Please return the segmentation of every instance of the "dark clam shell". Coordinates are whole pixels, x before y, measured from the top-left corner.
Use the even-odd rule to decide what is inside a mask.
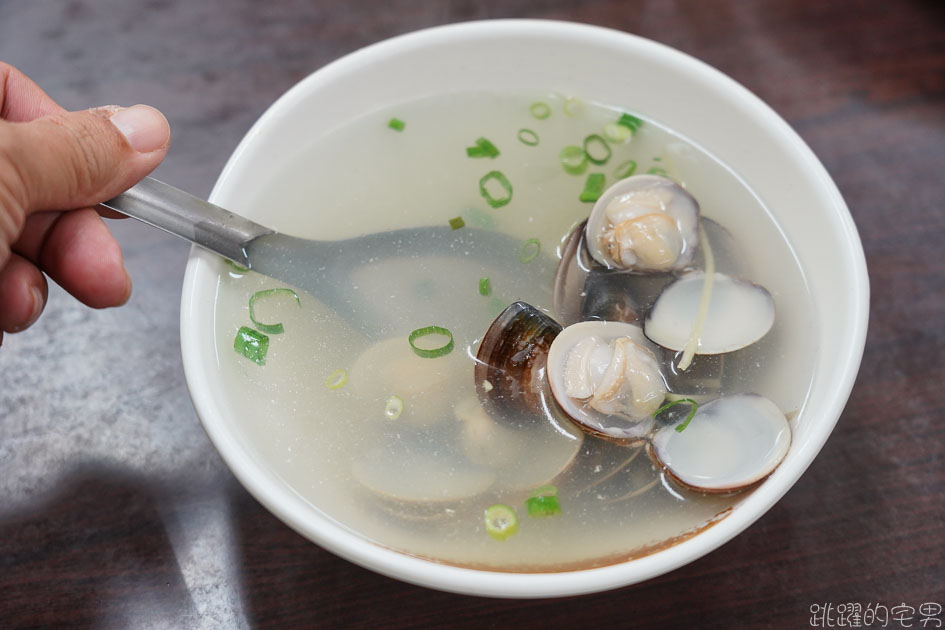
[[[547,388],[545,372],[548,351],[553,340],[562,330],[562,326],[545,313],[524,302],[515,302],[505,309],[494,321],[480,342],[475,370],[475,382],[478,394],[486,409],[497,417],[511,417],[541,410],[545,405],[544,392]]]

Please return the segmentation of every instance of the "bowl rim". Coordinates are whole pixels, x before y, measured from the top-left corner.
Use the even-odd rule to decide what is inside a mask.
[[[715,68],[679,50],[633,34],[593,25],[545,20],[513,19],[475,21],[438,26],[393,37],[350,53],[322,67],[289,89],[260,116],[233,152],[211,192],[210,201],[217,200],[231,183],[234,169],[265,131],[327,76],[341,75],[403,50],[484,37],[532,35],[563,38],[592,38],[626,48],[643,49],[686,72],[701,75],[733,94],[746,109],[790,145],[814,186],[829,200],[841,236],[839,246],[845,251],[854,281],[848,289],[855,313],[840,361],[844,366],[839,380],[831,383],[835,393],[829,406],[819,412],[826,420],[818,423],[789,470],[779,470],[781,482],[776,488],[767,484],[739,503],[725,518],[691,538],[673,546],[627,562],[576,571],[537,573],[516,573],[456,567],[416,557],[375,544],[314,509],[270,471],[262,470],[229,430],[212,397],[209,379],[197,348],[200,332],[194,324],[205,310],[204,286],[214,273],[218,257],[194,246],[185,271],[181,305],[181,348],[187,386],[204,429],[234,475],[255,498],[290,527],[327,550],[361,566],[405,582],[463,594],[499,597],[553,597],[597,592],[640,582],[683,566],[718,548],[760,518],[795,484],[827,440],[849,397],[864,350],[869,309],[869,285],[862,245],[848,209],[831,177],[806,143],[777,113],[749,90]]]

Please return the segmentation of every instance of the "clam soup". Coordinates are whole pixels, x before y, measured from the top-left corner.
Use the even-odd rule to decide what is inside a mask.
[[[805,281],[788,243],[759,200],[738,176],[700,149],[644,115],[556,94],[463,93],[421,99],[370,114],[318,138],[299,138],[299,153],[286,156],[278,177],[260,187],[254,203],[267,209],[255,218],[280,231],[312,239],[338,239],[403,228],[439,226],[449,230],[449,246],[371,251],[366,265],[344,270],[345,297],[328,305],[310,294],[262,291],[283,287],[270,278],[233,269],[222,261],[214,316],[219,369],[228,389],[231,419],[253,443],[257,456],[316,510],[380,545],[448,564],[505,571],[567,571],[615,563],[685,540],[724,516],[744,494],[711,494],[687,489],[659,466],[643,441],[621,443],[588,434],[558,408],[540,370],[528,384],[530,400],[486,402],[496,385],[474,378],[482,336],[510,304],[523,301],[554,322],[567,324],[552,292],[568,236],[586,218],[600,189],[631,175],[650,174],[676,181],[697,200],[717,271],[764,286],[778,313],[771,330],[757,343],[732,353],[696,356],[687,371],[677,370],[678,352],[656,349],[669,395],[704,402],[721,394],[760,393],[788,417],[803,405],[811,380],[813,318]],[[639,323],[674,272],[653,277],[623,273],[621,282],[639,283]],[[484,513],[496,504],[510,508],[516,524],[499,534]],[[656,415],[653,430],[687,416],[682,404]],[[251,353],[234,351],[234,335],[249,328]],[[556,509],[532,509],[535,497],[554,496]],[[268,332],[253,323],[282,323],[283,332]],[[703,269],[706,257],[699,251],[688,269]],[[579,301],[597,289],[583,285],[574,294]]]

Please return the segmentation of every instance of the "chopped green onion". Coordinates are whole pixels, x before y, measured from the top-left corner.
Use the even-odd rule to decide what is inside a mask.
[[[269,336],[245,326],[239,329],[234,341],[234,348],[238,353],[261,366],[265,365],[269,344]]]
[[[452,230],[456,230],[465,227],[465,220],[460,216],[449,219],[449,224]]]
[[[637,163],[631,159],[618,165],[613,172],[614,177],[618,179],[623,179],[629,177],[636,171]]]
[[[482,296],[489,296],[491,293],[491,283],[489,277],[482,277],[479,281],[479,294]]]
[[[223,258],[224,262],[227,264],[237,272],[241,274],[245,273],[250,269],[241,265],[227,258]]]
[[[513,508],[503,504],[496,504],[484,510],[484,520],[486,532],[494,539],[499,541],[504,540],[516,533],[518,526],[518,521],[517,516]]]
[[[436,358],[444,356],[450,353],[453,349],[454,345],[452,332],[447,329],[439,326],[432,325],[412,331],[408,337],[408,341],[415,354],[423,358]],[[429,349],[421,348],[416,345],[414,341],[429,335],[439,335],[448,337],[448,341],[443,345],[437,348]]]
[[[498,208],[506,205],[511,201],[513,192],[511,184],[507,178],[501,171],[493,170],[488,173],[480,179],[479,186],[481,195],[492,208]],[[494,181],[505,192],[504,196],[494,196],[488,188],[489,184]]]
[[[627,113],[625,113],[618,119],[617,124],[625,127],[631,130],[634,134],[643,124],[643,120]]]
[[[475,146],[469,147],[466,148],[467,156],[474,158],[486,157],[492,159],[498,156],[500,153],[496,146],[487,139],[483,137],[481,137],[476,140]]]
[[[541,120],[547,119],[551,114],[551,109],[545,102],[535,102],[530,106],[529,111],[534,118]]]
[[[596,202],[599,198],[604,190],[605,186],[605,175],[601,173],[590,173],[587,177],[583,191],[579,196],[579,200],[583,202]]]
[[[523,264],[527,264],[536,258],[540,251],[540,241],[536,238],[530,238],[523,243],[520,250],[520,260]]]
[[[524,144],[531,146],[535,146],[539,144],[539,138],[536,132],[530,129],[523,128],[518,131],[518,139]]]
[[[584,103],[579,97],[568,97],[563,104],[563,111],[568,116],[574,116],[580,113],[584,108]]]
[[[677,432],[681,432],[686,429],[693,418],[699,406],[697,402],[690,398],[685,398],[683,399],[675,400],[663,405],[654,413],[654,417],[666,410],[680,403],[687,403],[691,405],[691,408],[684,422],[674,428]]]
[[[667,170],[659,166],[651,166],[647,171],[648,174],[656,175],[664,177],[669,177]]]
[[[333,390],[342,387],[347,381],[347,372],[343,369],[335,369],[326,379],[325,382],[326,387]]]
[[[559,154],[559,159],[565,171],[570,174],[575,175],[579,175],[584,173],[588,166],[588,160],[587,155],[581,147],[570,145],[563,148]]]
[[[255,305],[258,299],[281,295],[288,295],[294,297],[300,308],[301,306],[300,298],[293,290],[286,288],[276,288],[256,292],[251,297],[249,301],[249,316],[256,328],[265,333],[272,334],[280,334],[284,332],[284,327],[282,323],[268,324],[263,323],[258,320],[255,315]]]
[[[560,504],[557,497],[557,487],[549,484],[541,486],[533,491],[530,496],[525,502],[529,516],[535,517],[550,516],[561,513]]]
[[[633,133],[631,129],[623,125],[615,123],[609,123],[604,126],[603,132],[607,140],[617,143],[624,143],[632,139]]]
[[[610,159],[612,152],[609,146],[604,138],[598,134],[591,134],[584,139],[583,148],[587,158],[591,162],[597,165],[603,165]]]
[[[397,118],[391,118],[388,123],[388,127],[399,132],[404,130],[405,126],[405,122]]]
[[[400,417],[400,416],[404,410],[404,400],[400,397],[396,395],[392,395],[386,402],[385,411],[385,416],[391,420],[395,420]]]

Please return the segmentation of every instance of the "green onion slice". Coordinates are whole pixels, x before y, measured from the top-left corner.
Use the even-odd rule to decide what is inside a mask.
[[[493,539],[501,541],[506,539],[513,535],[518,530],[518,518],[513,508],[503,504],[496,504],[484,510],[484,522],[486,531]]]
[[[605,186],[605,175],[601,173],[589,173],[586,179],[584,189],[579,196],[579,200],[583,202],[596,202],[599,198],[604,190]]]
[[[511,201],[513,192],[512,186],[508,179],[501,171],[493,170],[481,178],[479,183],[480,193],[482,196],[492,208],[498,208],[506,205]],[[494,196],[489,189],[490,187],[494,188],[496,184],[505,194],[500,196]]]
[[[454,344],[452,332],[447,329],[439,326],[433,325],[413,330],[408,337],[408,341],[415,354],[423,358],[438,358],[447,355],[453,350]],[[429,349],[419,347],[414,343],[419,339],[429,335],[439,335],[448,337],[448,341],[443,345],[437,348]]]
[[[623,179],[629,177],[636,171],[637,163],[631,159],[622,163],[615,168],[613,172],[614,177],[618,179]]]
[[[568,97],[563,104],[563,111],[568,116],[574,116],[582,112],[584,108],[584,103],[579,97]]]
[[[234,347],[235,351],[250,360],[261,366],[265,365],[269,344],[269,337],[266,335],[251,328],[244,326],[239,329],[234,341]]]
[[[552,516],[561,513],[560,503],[557,496],[534,496],[527,499],[525,502],[529,517],[537,517]]]
[[[400,396],[392,395],[387,400],[385,408],[385,416],[391,420],[395,420],[400,417],[404,410],[404,401]]]
[[[556,486],[550,484],[537,487],[525,502],[529,516],[536,517],[556,515],[561,512],[560,504],[557,497],[558,490]]]
[[[563,148],[559,154],[559,159],[565,171],[570,174],[575,175],[579,175],[584,173],[588,166],[588,158],[586,153],[581,147],[570,145]]]
[[[283,295],[287,295],[294,297],[299,306],[301,307],[300,297],[292,290],[287,288],[276,288],[256,292],[251,297],[249,301],[249,316],[256,328],[265,333],[272,334],[280,334],[284,332],[284,327],[282,323],[268,324],[263,323],[258,320],[255,315],[255,308],[256,302],[260,299]]]
[[[617,124],[630,129],[633,134],[643,125],[643,120],[627,113],[625,113],[618,119]]]
[[[449,224],[452,230],[456,230],[465,227],[465,220],[460,216],[449,219]]]
[[[326,378],[325,383],[326,387],[333,390],[341,387],[346,384],[348,375],[345,370],[340,368],[335,370]]]
[[[654,413],[654,417],[666,410],[680,403],[686,403],[691,405],[691,408],[684,422],[676,426],[675,430],[680,433],[686,429],[693,418],[699,406],[697,402],[690,398],[685,398],[683,399],[675,400],[663,405]]]
[[[623,125],[620,125],[616,123],[609,123],[604,126],[603,132],[606,139],[615,143],[624,143],[632,139],[633,133],[631,129]]]
[[[523,243],[520,250],[520,260],[523,264],[527,264],[536,258],[540,251],[540,241],[536,238],[530,238]]]
[[[547,119],[551,114],[551,109],[545,102],[535,102],[530,106],[529,111],[534,118],[541,120]]]
[[[518,138],[520,142],[529,146],[535,146],[539,144],[539,138],[536,132],[527,128],[523,128],[518,131]]]
[[[405,122],[395,117],[390,119],[388,123],[388,127],[399,132],[404,130],[405,126]]]
[[[500,153],[496,146],[486,138],[481,137],[476,140],[475,146],[469,147],[466,148],[467,156],[475,158],[485,157],[493,159],[499,155]]]
[[[669,177],[667,170],[659,166],[654,165],[647,170],[647,173],[664,177]]]
[[[591,134],[584,139],[583,148],[588,160],[597,165],[602,165],[606,163],[612,155],[611,149],[605,139],[600,134]]]
[[[224,262],[229,265],[232,269],[241,274],[243,274],[250,270],[249,268],[239,264],[227,258],[223,258]]]
[[[491,280],[487,277],[482,277],[479,281],[479,294],[482,296],[489,296],[491,293]]]

